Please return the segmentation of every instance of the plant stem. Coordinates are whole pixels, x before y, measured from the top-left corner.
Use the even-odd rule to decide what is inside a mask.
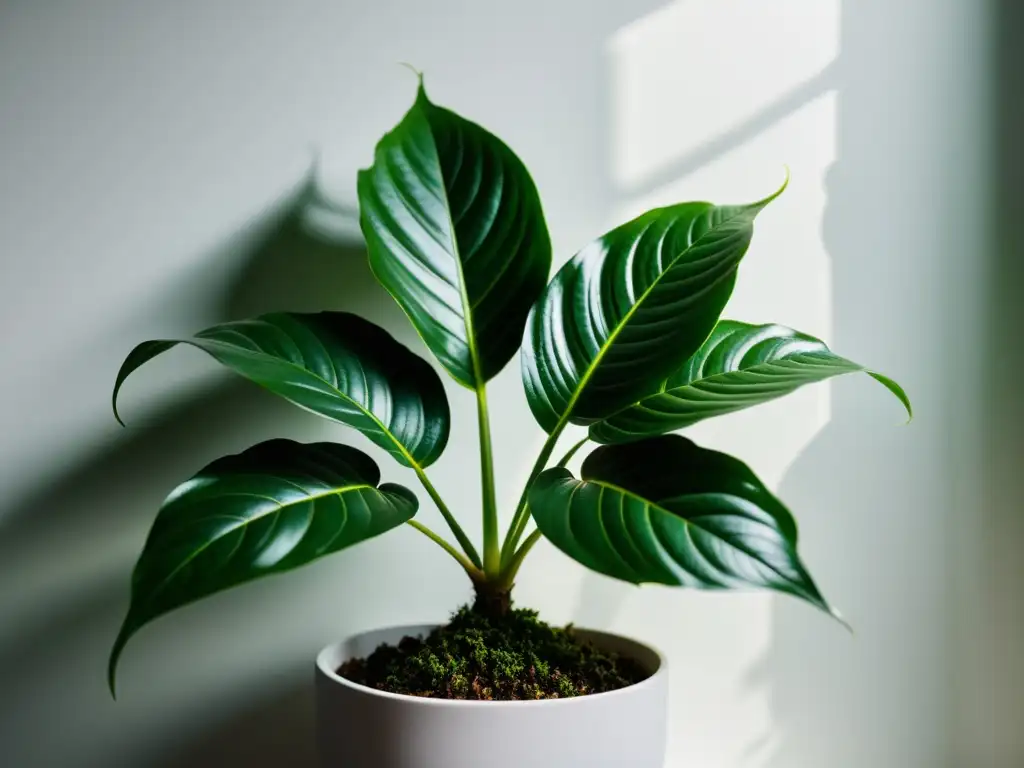
[[[554,449],[566,423],[561,423],[556,428],[547,438],[536,460],[522,492],[502,548],[501,557],[502,564],[506,564],[513,555],[516,546],[528,519],[527,510],[528,493],[535,479],[544,468]]]
[[[530,521],[530,513],[528,501],[524,507],[522,515],[518,523],[512,539],[510,550],[508,557],[511,558],[516,546],[523,536]]]
[[[478,553],[472,542],[458,523],[423,470],[418,466],[413,465],[414,470],[428,494],[432,499],[467,556],[474,566],[478,569],[483,567]]]
[[[563,457],[557,462],[556,467],[565,467],[568,462],[569,462],[579,449],[583,447],[590,438],[587,435],[571,447]]]
[[[511,557],[502,571],[500,583],[510,590],[519,570],[525,558],[532,548],[542,536],[541,531],[538,529],[533,531],[523,544]]]
[[[480,569],[475,565],[464,555],[460,552],[451,544],[438,534],[428,527],[414,520],[408,520],[407,524],[419,531],[436,543],[457,561],[465,570],[475,584],[481,575]]]
[[[483,528],[484,550],[483,568],[486,577],[491,578],[496,577],[500,571],[501,561],[498,536],[498,521],[492,449],[489,418],[486,395],[486,385],[482,384],[476,389],[478,413],[483,514]]]
[[[523,511],[523,515],[516,529],[513,533],[513,542],[512,549],[524,534],[530,518],[528,502]],[[572,458],[579,449],[589,440],[589,436],[586,436],[571,447],[566,453],[554,466],[557,467],[564,467]],[[511,555],[503,550],[503,565]]]

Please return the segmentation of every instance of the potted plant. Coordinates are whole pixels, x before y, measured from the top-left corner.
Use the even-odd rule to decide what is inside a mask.
[[[326,764],[362,768],[430,768],[613,765],[653,768],[664,761],[667,661],[643,643],[598,632],[548,627],[531,612],[512,608],[512,586],[531,549],[542,536],[589,569],[623,581],[712,589],[767,589],[796,596],[835,616],[797,554],[797,526],[790,512],[741,461],[673,433],[704,419],[755,406],[834,375],[862,371],[884,384],[911,412],[907,396],[896,382],[833,353],[822,341],[787,328],[720,319],[752,237],[755,218],[785,187],[755,204],[723,206],[691,201],[652,210],[593,240],[549,280],[552,254],[539,196],[525,166],[507,146],[485,129],[429,101],[421,81],[415,104],[376,148],[373,164],[358,175],[360,218],[373,274],[402,308],[443,371],[476,394],[482,491],[483,541],[479,552],[426,472],[446,448],[451,414],[441,379],[433,366],[369,321],[345,312],[279,313],[213,326],[187,339],[144,341],[131,352],[118,373],[113,398],[132,371],[180,342],[199,348],[236,373],[311,412],[354,428],[411,471],[450,529],[451,539],[417,521],[418,496],[400,484],[384,483],[374,459],[350,445],[272,440],[212,462],[171,492],[160,509],[133,573],[130,606],[110,656],[111,692],[118,659],[130,637],[150,620],[207,595],[265,575],[284,572],[406,524],[430,538],[466,572],[476,599],[441,627],[396,627],[354,637],[323,650],[317,661],[319,737]],[[547,436],[502,538],[500,534],[486,386],[519,352],[529,408]],[[585,438],[558,456],[556,446],[569,424],[587,428]],[[588,441],[595,444],[576,475],[566,464]]]

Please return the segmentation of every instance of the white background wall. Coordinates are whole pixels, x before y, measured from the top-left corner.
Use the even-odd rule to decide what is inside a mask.
[[[104,690],[105,657],[126,604],[129,569],[165,491],[212,458],[274,435],[365,441],[225,378],[199,353],[175,352],[137,374],[124,393],[125,431],[109,415],[109,388],[122,357],[139,339],[188,333],[220,320],[276,309],[348,308],[365,313],[413,345],[415,336],[370,277],[345,215],[306,216],[297,204],[314,151],[321,155],[320,180],[340,204],[352,204],[355,171],[412,100],[413,82],[399,60],[425,70],[433,97],[493,129],[521,153],[541,190],[559,260],[637,208],[690,196],[732,202],[760,197],[792,166],[793,186],[764,216],[729,315],[786,322],[827,337],[837,351],[894,375],[909,389],[921,416],[904,430],[895,403],[867,379],[844,381],[700,430],[700,440],[738,452],[776,486],[803,522],[804,553],[824,590],[857,627],[853,638],[805,606],[765,596],[715,596],[622,586],[589,574],[542,546],[519,583],[519,601],[542,609],[549,619],[610,627],[658,643],[673,656],[671,768],[1008,768],[1024,762],[1020,731],[1020,615],[1010,591],[1020,535],[1013,457],[1020,435],[995,404],[1013,402],[1000,377],[977,373],[995,322],[987,292],[999,247],[1012,248],[1012,227],[992,235],[994,131],[995,35],[987,4],[934,0],[676,0],[539,2],[242,0],[164,2],[0,2],[0,261],[0,766],[313,766],[309,726],[311,659],[332,638],[372,626],[438,619],[469,594],[457,569],[412,532],[403,530],[290,575],[223,594],[151,625],[126,650],[117,705]],[[501,498],[510,505],[541,441],[512,365],[492,386]],[[472,403],[453,385],[453,445],[432,474],[477,532]],[[392,480],[410,480],[371,448]],[[1005,285],[995,304],[1013,305]]]

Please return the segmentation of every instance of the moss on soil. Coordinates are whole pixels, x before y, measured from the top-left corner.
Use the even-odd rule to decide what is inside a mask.
[[[417,696],[452,699],[497,700],[556,699],[610,691],[639,682],[649,676],[634,660],[601,651],[574,637],[571,627],[555,628],[539,620],[535,611],[515,608],[502,617],[491,617],[467,607],[457,610],[449,624],[431,632],[426,638],[405,637],[397,646],[381,645],[368,658],[347,661],[338,672],[347,679],[383,691]]]

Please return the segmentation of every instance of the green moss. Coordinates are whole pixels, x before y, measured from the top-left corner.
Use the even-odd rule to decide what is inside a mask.
[[[500,617],[492,617],[463,606],[454,614],[449,624],[434,631],[425,638],[406,637],[397,646],[381,645],[368,658],[348,661],[339,671],[344,677],[370,687],[395,693],[450,699],[506,700],[564,698],[615,690],[643,680],[649,675],[633,660],[601,651],[575,637],[571,628],[554,628],[539,620],[535,611],[515,609]]]

